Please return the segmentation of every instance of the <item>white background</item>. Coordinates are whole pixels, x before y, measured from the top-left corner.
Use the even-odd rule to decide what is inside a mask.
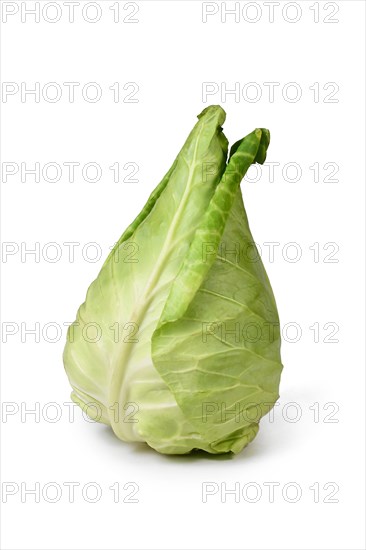
[[[98,2],[102,18],[93,24],[82,17],[82,0],[71,24],[67,7],[59,1],[60,21],[47,22],[59,14],[54,6],[36,23],[32,15],[22,17],[21,9],[34,7],[34,2],[11,2],[17,12],[2,23],[2,81],[30,87],[55,82],[62,88],[62,98],[54,103],[17,93],[2,98],[3,138],[2,161],[19,166],[19,172],[3,181],[3,240],[12,255],[3,255],[3,328],[16,330],[3,345],[2,396],[7,414],[2,416],[2,481],[20,489],[3,504],[2,543],[5,549],[212,549],[363,549],[364,503],[364,363],[363,359],[364,201],[364,1],[328,3],[302,2],[276,8],[273,22],[269,21],[269,8],[259,1],[235,21],[233,14],[222,22],[221,2],[208,8],[219,11],[202,22],[202,2],[140,1],[134,23],[122,22],[135,8],[120,2],[120,22],[114,23],[113,1]],[[278,304],[282,326],[290,325],[283,342],[283,373],[280,399],[272,420],[265,417],[256,440],[238,456],[165,457],[142,445],[129,445],[117,440],[105,426],[86,422],[78,409],[71,423],[68,406],[70,389],[61,361],[66,331],[52,344],[52,330],[44,336],[41,329],[48,323],[70,323],[114,242],[138,212],[171,163],[203,107],[220,102],[228,114],[224,130],[231,143],[258,127],[269,127],[272,140],[266,160],[280,164],[271,183],[267,164],[258,182],[243,181],[243,195],[254,238],[260,246]],[[21,182],[20,164],[80,162],[72,184],[64,167],[60,181],[52,182],[26,174]],[[50,481],[63,489],[60,501],[51,504],[52,489],[36,503],[33,495],[22,495],[21,486],[32,489],[38,481],[41,490]],[[138,164],[137,182],[114,182],[110,166],[120,162],[122,180],[127,175],[126,162]],[[122,90],[127,82],[139,85],[135,103],[114,102],[110,86],[119,81],[122,100],[133,89]],[[87,162],[99,163],[103,174],[95,184],[84,180],[80,168]],[[81,90],[87,82],[98,82],[103,96],[95,103],[83,99]],[[80,489],[92,482],[101,488],[100,501],[87,503]],[[209,481],[218,492],[202,503],[202,484]],[[98,262],[89,261],[96,249],[81,250],[88,242],[98,243],[102,252]],[[217,83],[218,91],[203,101],[203,82]],[[135,503],[122,502],[134,486],[122,487],[128,482],[139,484]],[[282,168],[289,162],[299,164],[302,176],[298,179]],[[285,86],[294,81],[302,96],[295,102],[283,99],[296,89]],[[80,82],[71,104],[64,82]],[[220,93],[225,85],[231,90],[238,82],[240,98]],[[323,181],[333,168],[325,163],[337,163],[336,182]],[[62,415],[57,423],[49,419],[55,412],[47,403],[57,403]],[[71,504],[65,482],[79,482]],[[46,246],[56,242],[62,254],[58,262],[49,261],[56,251]],[[120,483],[120,502],[115,504],[110,486]],[[79,243],[72,263],[65,242]],[[279,83],[270,102],[266,82]],[[223,489],[233,489],[236,483],[240,491],[240,502]],[[39,322],[40,338],[24,333]],[[40,406],[39,418],[20,411]],[[269,482],[277,483],[273,503],[269,498]],[[254,103],[247,95],[258,89],[263,95]],[[40,246],[39,257],[20,251]],[[287,484],[295,482],[302,493],[294,503],[294,487]],[[297,242],[298,261],[289,261],[296,251],[287,244]],[[320,163],[319,182],[314,178],[314,163]],[[269,242],[277,242],[273,259],[269,255]],[[250,502],[259,486],[258,502]],[[315,96],[314,83],[319,83],[319,97]],[[319,503],[313,500],[318,485]],[[93,6],[86,16],[94,19]],[[339,22],[323,22],[326,16]],[[313,21],[319,8],[319,23]]]

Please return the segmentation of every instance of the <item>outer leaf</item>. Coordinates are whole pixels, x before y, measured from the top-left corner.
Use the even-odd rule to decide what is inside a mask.
[[[253,159],[263,162],[270,135],[265,131],[257,130],[238,144],[192,244],[181,270],[173,285],[158,327],[153,336],[152,345],[154,364],[174,395],[185,416],[197,429],[209,446],[211,452],[239,451],[255,437],[260,418],[271,408],[278,397],[279,380],[281,371],[279,325],[275,300],[266,274],[250,232],[239,186],[240,181]]]

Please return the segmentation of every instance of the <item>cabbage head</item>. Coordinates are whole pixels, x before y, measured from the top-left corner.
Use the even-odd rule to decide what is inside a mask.
[[[228,143],[222,129],[226,114],[220,106],[209,106],[199,115],[198,120],[168,172],[150,196],[141,212],[122,235],[105,262],[97,278],[89,287],[85,301],[78,310],[76,320],[69,328],[64,354],[64,365],[73,390],[71,397],[92,418],[111,426],[116,436],[125,442],[145,442],[159,453],[182,454],[198,449],[213,453],[239,452],[256,436],[261,417],[271,409],[278,398],[281,371],[279,322],[276,305],[270,284],[250,231],[239,185],[251,163],[264,163],[269,142],[269,130],[257,129],[233,145],[228,157]]]

